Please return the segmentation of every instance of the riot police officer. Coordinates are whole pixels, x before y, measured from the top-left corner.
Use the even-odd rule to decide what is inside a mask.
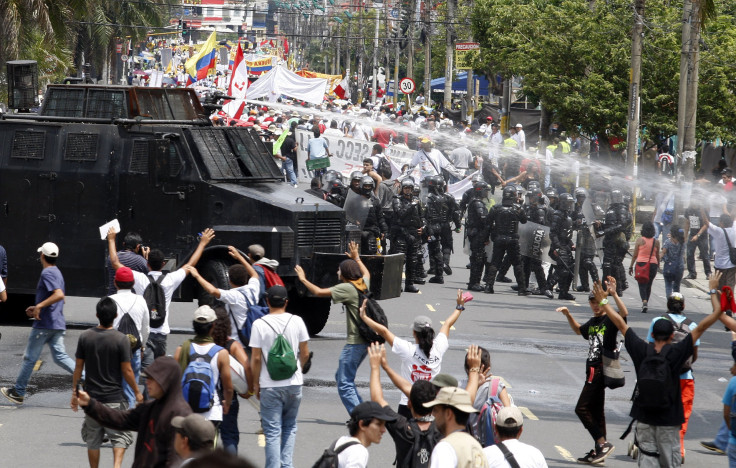
[[[444,179],[438,175],[427,177],[428,193],[426,203],[426,210],[428,245],[430,261],[430,271],[434,276],[429,279],[430,283],[444,284],[443,274],[444,270],[443,253],[441,244],[443,227],[446,223],[449,226],[448,218],[449,210],[446,199],[442,190]]]
[[[597,237],[603,237],[603,256],[602,274],[604,278],[611,276],[616,278],[618,293],[620,296],[628,286],[626,280],[625,270],[623,266],[623,259],[628,250],[628,240],[631,235],[632,223],[631,214],[627,206],[624,202],[623,194],[621,190],[616,189],[611,192],[611,203],[605,214],[603,223],[596,223]]]
[[[441,237],[441,241],[443,260],[443,270],[446,275],[452,275],[452,270],[449,263],[451,255],[453,251],[453,240],[452,229],[450,225],[451,220],[454,223],[456,232],[460,232],[461,222],[461,213],[457,202],[454,196],[447,192],[447,184],[443,177],[441,179],[442,186],[441,191],[442,195],[448,208],[448,214],[445,221],[442,225]]]
[[[562,193],[559,198],[559,209],[554,212],[552,225],[550,227],[550,234],[552,254],[557,264],[557,275],[559,283],[559,294],[558,298],[564,300],[575,300],[574,296],[569,293],[569,291],[573,278],[574,259],[572,253],[572,249],[573,221],[572,217],[574,210],[574,198],[568,193]]]
[[[578,187],[575,191],[575,198],[576,202],[574,216],[575,227],[578,231],[578,235],[576,255],[580,255],[580,265],[579,274],[580,284],[577,289],[578,292],[590,292],[588,277],[589,276],[595,284],[599,279],[597,268],[594,263],[594,259],[596,252],[595,242],[588,224],[594,220],[587,220],[583,212],[583,205],[586,201],[587,197],[587,190],[582,187]]]
[[[362,195],[362,190],[361,186],[364,175],[361,171],[354,171],[350,174],[349,189],[357,194]]]
[[[414,196],[413,192],[415,184],[413,179],[407,177],[401,183],[401,192],[399,196],[393,199],[392,203],[394,218],[391,235],[391,253],[405,253],[405,292],[419,292],[418,288],[414,285],[417,281],[417,264],[421,243],[420,238],[425,228],[425,222],[422,216],[419,199]]]
[[[487,196],[490,188],[486,182],[481,179],[473,181],[472,195],[469,199],[467,208],[466,227],[466,231],[470,248],[470,276],[468,285],[468,289],[472,291],[483,291],[484,289],[480,284],[481,277],[485,263],[485,248],[488,238],[489,230],[488,232],[486,220],[488,213],[484,200]]]
[[[378,244],[388,231],[388,227],[386,223],[380,202],[374,193],[375,187],[375,180],[369,176],[362,177],[362,195],[370,201],[370,209],[361,233],[361,253],[365,254],[376,255]]]
[[[528,193],[529,203],[525,206],[527,213],[528,221],[545,226],[548,218],[547,213],[548,209],[544,203],[544,196],[539,187],[532,187]],[[549,298],[553,297],[552,291],[548,288],[543,266],[540,258],[524,257],[522,260],[527,289],[531,273],[534,273],[537,281],[539,292],[534,291],[534,295],[540,293]]]
[[[324,189],[328,192],[326,200],[331,203],[342,208],[345,203],[347,193],[347,189],[342,182],[342,177],[338,172],[331,170],[326,173],[323,177],[323,183]]]
[[[506,186],[502,193],[502,201],[501,206],[494,206],[490,211],[487,217],[486,224],[493,243],[493,252],[490,266],[486,271],[486,280],[485,293],[495,293],[493,288],[497,271],[501,265],[504,255],[508,255],[516,277],[519,295],[526,295],[530,294],[526,289],[519,248],[518,229],[518,224],[527,222],[526,214],[517,202],[517,189],[512,186]]]

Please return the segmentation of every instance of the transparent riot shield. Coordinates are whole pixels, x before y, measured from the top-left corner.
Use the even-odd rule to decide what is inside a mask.
[[[369,199],[356,193],[352,190],[348,190],[348,195],[347,195],[344,207],[347,222],[358,226],[362,229],[364,226],[370,210],[371,204]]]
[[[553,263],[554,261],[549,255],[549,250],[551,245],[550,232],[550,227],[531,222],[523,224],[519,224],[519,243],[521,255],[534,259],[540,260],[540,261]]]

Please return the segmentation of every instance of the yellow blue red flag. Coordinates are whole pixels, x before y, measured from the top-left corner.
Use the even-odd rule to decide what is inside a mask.
[[[204,79],[207,75],[209,70],[215,68],[217,48],[216,33],[213,31],[203,46],[198,53],[187,60],[185,66],[185,70],[189,75],[188,84]]]

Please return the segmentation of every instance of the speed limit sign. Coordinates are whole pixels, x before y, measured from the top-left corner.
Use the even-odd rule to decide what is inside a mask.
[[[127,62],[129,58],[128,55],[123,54],[122,56],[121,54],[121,61],[126,62]]]
[[[414,81],[410,78],[406,77],[407,78],[402,78],[399,83],[399,86],[402,93],[407,94],[412,94],[415,90],[416,86]]]

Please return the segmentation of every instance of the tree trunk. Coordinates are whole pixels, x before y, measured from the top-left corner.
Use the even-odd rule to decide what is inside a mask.
[[[685,138],[685,123],[687,99],[688,87],[688,83],[690,76],[691,63],[690,48],[691,23],[693,19],[692,10],[693,7],[692,0],[684,0],[682,20],[681,47],[680,68],[678,106],[678,111],[677,134],[678,138],[676,152],[681,157]]]
[[[455,4],[454,5],[455,0],[448,0],[447,5],[446,36],[446,51],[444,99],[444,107],[451,110],[452,94],[453,54],[454,50],[454,25],[453,27]]]
[[[635,0],[634,25],[632,31],[631,77],[629,99],[626,155],[626,166],[629,172],[635,168],[638,151],[639,123],[639,102],[641,78],[642,50],[643,19],[645,4],[645,0]]]
[[[683,173],[685,181],[690,182],[694,179],[694,174],[696,139],[697,103],[698,91],[699,69],[699,48],[701,21],[700,9],[702,5],[700,0],[695,0],[692,4],[692,20],[690,24],[690,56],[689,61],[691,65],[691,69],[688,77],[687,88],[687,99],[685,109],[684,140],[682,144],[684,161],[683,164]]]

